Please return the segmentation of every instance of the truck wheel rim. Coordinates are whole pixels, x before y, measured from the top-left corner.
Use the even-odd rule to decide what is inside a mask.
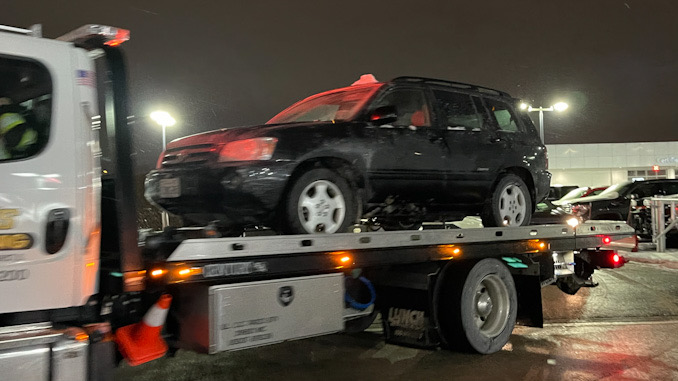
[[[344,221],[346,209],[344,196],[336,184],[326,180],[318,180],[307,185],[301,193],[298,204],[298,212],[300,221],[307,233],[333,233],[337,231]]]
[[[507,185],[500,194],[499,203],[499,213],[502,220],[502,224],[505,226],[520,226],[523,222],[526,216],[527,208],[525,195],[520,187],[513,185]]]
[[[495,274],[490,274],[483,278],[476,288],[474,298],[474,321],[481,334],[488,337],[497,337],[506,327],[509,315],[509,309],[510,303],[508,290],[499,276]]]

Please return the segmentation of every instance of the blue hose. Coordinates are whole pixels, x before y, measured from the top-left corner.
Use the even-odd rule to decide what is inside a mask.
[[[364,283],[370,292],[371,297],[369,302],[365,303],[359,303],[349,295],[348,290],[346,291],[345,296],[345,301],[353,308],[359,310],[365,310],[375,302],[376,296],[376,292],[371,282],[366,278],[361,276],[357,279]]]

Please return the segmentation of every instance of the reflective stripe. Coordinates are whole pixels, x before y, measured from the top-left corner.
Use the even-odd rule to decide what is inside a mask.
[[[147,326],[152,327],[159,327],[165,324],[165,320],[169,309],[160,308],[157,304],[154,304],[148,311],[144,316],[143,321]]]
[[[26,123],[25,119],[19,114],[15,113],[6,113],[0,116],[0,135],[6,133],[18,125]]]
[[[20,141],[14,148],[14,149],[21,150],[26,148],[31,145],[36,143],[37,141],[37,132],[32,129],[28,129],[23,135]]]

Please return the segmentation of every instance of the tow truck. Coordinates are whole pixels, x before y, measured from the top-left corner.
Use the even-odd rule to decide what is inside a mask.
[[[623,223],[598,221],[574,226],[564,225],[461,229],[442,224],[418,231],[367,232],[358,225],[352,234],[220,237],[212,227],[167,229],[139,238],[134,187],[131,134],[124,58],[119,45],[129,39],[129,30],[99,25],[87,25],[56,39],[42,38],[39,25],[26,29],[0,25],[0,97],[10,98],[24,109],[23,117],[39,131],[34,153],[0,161],[0,371],[5,379],[48,380],[87,380],[110,379],[121,356],[134,365],[153,360],[167,353],[179,347],[209,354],[340,332],[364,331],[380,315],[385,339],[390,343],[428,348],[444,347],[488,354],[505,346],[517,321],[534,326],[542,326],[541,288],[553,284],[570,293],[576,292],[597,268],[615,268],[624,264],[616,249],[633,240],[634,230]]]

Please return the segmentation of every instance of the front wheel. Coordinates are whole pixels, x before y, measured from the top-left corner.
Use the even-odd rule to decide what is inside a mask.
[[[509,173],[500,179],[495,188],[482,216],[483,225],[487,227],[516,226],[524,226],[529,225],[531,219],[532,209],[532,202],[529,190],[522,179],[517,176]]]
[[[356,222],[358,211],[358,205],[356,193],[348,181],[335,172],[325,168],[317,168],[309,171],[297,178],[287,195],[282,229],[292,234],[305,234],[345,232]]]

